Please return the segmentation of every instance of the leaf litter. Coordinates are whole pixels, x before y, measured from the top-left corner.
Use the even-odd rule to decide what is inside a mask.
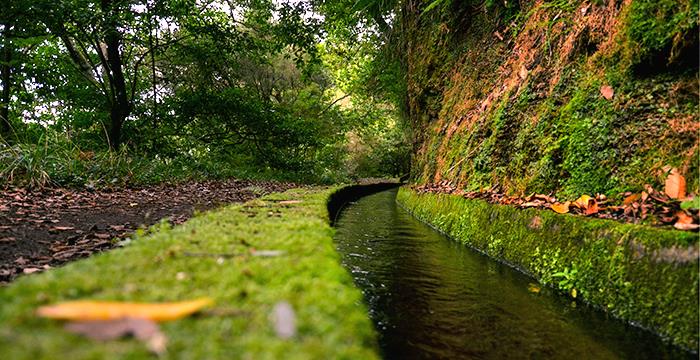
[[[164,218],[175,225],[184,222],[196,212],[211,209],[225,204],[247,201],[268,193],[282,191],[298,186],[292,183],[265,181],[230,180],[193,182],[175,184],[165,184],[140,188],[118,188],[98,190],[55,188],[46,188],[39,191],[11,187],[0,189],[0,284],[7,283],[22,274],[40,272],[80,258],[128,244],[132,233],[139,228],[152,225]]]
[[[469,199],[480,199],[494,204],[509,205],[524,208],[549,209],[560,214],[569,214],[616,220],[633,223],[643,223],[656,226],[672,226],[676,229],[686,231],[696,231],[700,229],[699,202],[697,195],[686,195],[686,180],[675,168],[669,168],[663,191],[658,191],[649,185],[645,185],[645,190],[638,193],[629,192],[622,194],[623,200],[621,204],[613,204],[603,193],[592,196],[584,194],[574,201],[559,202],[556,198],[550,195],[534,194],[527,196],[512,196],[501,193],[494,188],[478,191],[466,191],[459,189],[446,180],[436,183],[412,186],[419,193],[443,193],[457,195]]]

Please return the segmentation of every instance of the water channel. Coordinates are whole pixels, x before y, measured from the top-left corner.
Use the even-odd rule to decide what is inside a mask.
[[[446,237],[414,218],[395,203],[396,189],[364,197],[344,208],[337,221],[336,244],[357,285],[363,292],[372,319],[379,334],[380,348],[385,359],[662,359],[693,358],[692,354],[668,345],[653,334],[609,317],[604,313],[565,297],[550,289],[539,287],[533,279]]]

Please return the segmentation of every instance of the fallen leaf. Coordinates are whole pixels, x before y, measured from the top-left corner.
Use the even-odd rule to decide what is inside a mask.
[[[532,292],[533,293],[538,293],[541,291],[541,287],[536,284],[532,283],[529,283],[528,286],[528,291]]]
[[[569,212],[570,202],[568,201],[564,203],[556,203],[551,205],[551,209],[556,212],[560,214],[564,214]]]
[[[628,196],[623,200],[623,204],[625,205],[629,205],[639,200],[642,196],[641,194],[633,194]]]
[[[686,186],[686,182],[684,177],[680,174],[676,168],[672,168],[665,182],[665,187],[664,191],[670,198],[675,199],[681,199],[685,198]]]
[[[126,228],[125,227],[124,225],[111,225],[109,227],[113,230],[118,231],[122,231]]]
[[[525,202],[520,205],[520,207],[524,208],[533,207],[538,207],[542,205],[540,202]]]
[[[676,229],[683,230],[694,230],[699,228],[700,224],[693,224],[693,217],[689,215],[684,211],[678,211],[676,214],[677,220],[674,226]]]
[[[0,238],[0,243],[6,243],[15,242],[16,240],[16,238],[14,237],[3,237],[5,238]]]
[[[296,316],[291,304],[285,301],[281,301],[276,304],[273,310],[272,319],[275,331],[279,338],[286,339],[292,338],[296,333]]]
[[[603,85],[602,87],[601,85],[600,92],[601,94],[605,99],[610,100],[614,97],[614,91],[612,87],[607,85]]]
[[[642,191],[641,194],[641,201],[644,202],[648,199],[649,195],[646,191]]]
[[[99,239],[110,239],[112,236],[110,234],[102,233],[95,233],[94,236]]]
[[[151,320],[136,318],[123,318],[119,319],[102,321],[85,321],[68,323],[65,327],[67,331],[85,336],[90,339],[100,341],[105,341],[117,339],[126,336],[133,336],[137,339],[145,343],[150,351],[156,354],[163,354],[166,348],[167,340],[166,336],[161,332],[157,324]]]
[[[674,226],[675,229],[687,231],[696,230],[700,228],[700,224],[683,224],[678,223],[674,224]]]
[[[600,209],[598,205],[594,200],[584,211],[584,214],[587,215],[592,215],[597,213],[601,210]]]
[[[251,252],[253,256],[264,257],[275,257],[283,255],[286,252],[282,250],[253,250]]]
[[[526,79],[528,75],[528,70],[525,66],[521,66],[521,67],[518,74],[521,79]]]
[[[573,203],[583,211],[585,215],[590,215],[598,213],[600,210],[597,203],[595,199],[587,195],[583,195]]]
[[[65,231],[72,230],[76,229],[74,227],[66,226],[54,226],[49,229],[49,231]]]
[[[279,204],[284,205],[295,204],[302,203],[302,201],[300,200],[283,200],[285,201],[280,201]]]
[[[155,321],[165,321],[178,319],[196,312],[202,308],[213,303],[211,299],[205,298],[195,300],[182,302],[160,303],[139,303],[117,302],[89,301],[76,301],[61,303],[49,306],[42,306],[37,310],[37,314],[42,317],[57,319],[90,321],[91,320],[110,320],[128,317],[135,318],[147,319]]]
[[[25,268],[21,271],[25,274],[29,274],[41,271],[42,270],[41,268],[29,267],[30,268]]]
[[[584,209],[589,206],[588,205],[590,200],[594,200],[594,199],[587,195],[583,195],[577,199],[574,203],[575,206],[581,209]]]

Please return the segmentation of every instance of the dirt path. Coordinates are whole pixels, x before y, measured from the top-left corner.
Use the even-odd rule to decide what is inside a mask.
[[[119,246],[119,239],[126,239],[137,228],[151,225],[166,218],[173,224],[179,224],[191,217],[195,211],[203,211],[227,204],[246,201],[268,193],[282,191],[298,186],[291,183],[256,181],[228,180],[220,181],[192,182],[174,185],[163,185],[134,189],[95,191],[63,189],[46,189],[34,192],[23,189],[7,189],[0,192],[0,284],[9,282],[20,274],[41,271],[112,248]]]

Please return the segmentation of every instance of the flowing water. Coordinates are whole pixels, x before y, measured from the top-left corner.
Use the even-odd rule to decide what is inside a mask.
[[[603,359],[614,358],[647,359],[687,358],[692,355],[667,345],[653,334],[607,317],[604,313],[575,302],[547,288],[539,289],[534,280],[469,248],[447,238],[414,218],[395,203],[396,189],[365,197],[345,208],[336,223],[336,243],[346,266],[363,292],[372,318],[378,331],[381,349],[385,359],[508,359],[519,358],[542,359],[560,358],[571,359]]]

